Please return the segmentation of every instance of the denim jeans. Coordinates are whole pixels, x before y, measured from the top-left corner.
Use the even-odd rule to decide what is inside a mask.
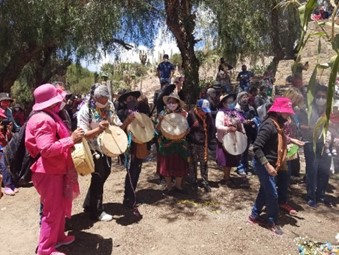
[[[269,223],[273,225],[273,224],[277,224],[279,210],[278,201],[278,194],[276,186],[276,178],[269,175],[266,169],[259,161],[255,159],[254,162],[254,167],[259,178],[260,184],[259,192],[256,199],[252,209],[252,216],[256,218],[259,216],[264,206],[266,206],[266,210]]]
[[[248,165],[249,167],[248,161],[250,141],[248,138],[246,150],[241,154],[241,159],[239,165],[237,167],[237,171],[242,171],[242,170],[247,172],[248,170]]]
[[[290,175],[291,177],[289,170],[282,170],[278,171],[278,174],[276,178],[276,183],[278,195],[278,202],[279,204],[283,204],[287,202],[288,200],[288,195],[290,183]]]
[[[316,150],[314,153],[313,147],[313,143],[306,143],[304,146],[304,150],[306,165],[306,175],[307,193],[308,199],[315,201],[322,199],[324,199],[327,186],[329,181],[330,171],[331,158],[325,153],[322,154],[323,143],[316,143]]]
[[[9,187],[13,189],[14,189],[14,186],[11,174],[9,172],[5,163],[4,156],[3,152],[0,152],[0,173],[3,177],[3,186],[5,187]],[[1,182],[0,185],[1,187]]]

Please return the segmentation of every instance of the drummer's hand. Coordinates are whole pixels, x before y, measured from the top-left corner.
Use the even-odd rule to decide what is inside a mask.
[[[107,120],[103,120],[99,122],[99,126],[100,130],[104,130],[109,127],[109,122]]]
[[[71,135],[71,137],[74,143],[76,143],[80,141],[84,135],[84,133],[83,129],[79,128],[77,128]]]
[[[276,170],[270,163],[266,163],[265,166],[266,169],[269,175],[274,176],[278,175],[277,174],[277,171]]]
[[[246,125],[248,125],[252,124],[252,121],[250,120],[244,120],[244,122],[242,122]]]
[[[227,132],[234,132],[232,133],[236,132],[237,128],[233,126],[229,126]]]
[[[298,139],[292,138],[290,138],[290,139],[292,143],[297,145],[301,147],[305,145],[305,142]]]
[[[129,122],[129,123],[133,121],[135,119],[135,115],[133,112],[129,114],[127,118]]]

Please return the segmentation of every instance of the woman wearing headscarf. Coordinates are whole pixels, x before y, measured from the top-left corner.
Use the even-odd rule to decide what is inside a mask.
[[[69,244],[75,240],[74,236],[66,236],[64,232],[65,228],[65,217],[71,217],[72,200],[79,194],[79,186],[77,180],[77,174],[75,170],[71,156],[71,151],[75,143],[81,140],[83,136],[83,130],[77,129],[71,135],[61,118],[58,115],[63,98],[52,84],[44,84],[35,89],[34,94],[35,103],[32,110],[36,112],[33,117],[29,119],[26,128],[25,145],[31,157],[36,160],[31,167],[33,184],[40,196],[40,200],[43,206],[39,242],[37,252],[40,255],[63,255],[65,254],[57,251],[56,247]]]
[[[233,185],[230,175],[231,168],[237,166],[241,157],[238,155],[232,155],[226,151],[222,144],[223,143],[223,139],[226,133],[239,131],[240,132],[245,133],[245,131],[242,123],[244,119],[241,115],[235,108],[235,104],[236,94],[229,94],[220,97],[219,109],[216,116],[215,125],[217,131],[216,135],[218,140],[216,152],[216,161],[218,166],[222,167],[224,173],[224,177],[222,181],[227,185]]]
[[[268,226],[276,235],[282,235],[283,231],[278,224],[278,215],[279,211],[278,200],[279,189],[277,189],[276,182],[277,176],[283,171],[287,171],[286,157],[287,151],[287,143],[284,131],[284,124],[290,115],[294,114],[292,103],[289,98],[279,97],[281,98],[276,98],[267,115],[260,126],[256,139],[253,145],[253,149],[255,154],[254,163],[255,170],[259,178],[260,188],[249,218],[250,222],[255,223],[259,222],[261,220],[260,215],[265,205],[268,219]]]
[[[78,127],[83,129],[93,155],[93,158],[95,166],[95,170],[92,174],[91,182],[83,205],[85,212],[89,212],[92,219],[102,221],[110,221],[113,219],[112,215],[108,214],[104,211],[103,200],[103,194],[104,184],[111,172],[111,158],[103,154],[98,142],[98,135],[111,125],[115,125],[124,127],[117,115],[113,103],[109,99],[109,92],[107,86],[98,84],[93,86],[90,97],[82,106],[77,116]]]

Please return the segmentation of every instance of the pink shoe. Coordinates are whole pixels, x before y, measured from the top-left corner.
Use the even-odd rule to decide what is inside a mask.
[[[56,243],[55,248],[58,248],[62,246],[68,245],[74,242],[75,241],[75,237],[71,235],[70,236],[66,236],[61,242],[57,242],[57,245]]]
[[[4,188],[4,192],[6,195],[13,196],[15,195],[15,192],[11,189],[12,188],[6,187]]]
[[[19,189],[18,188],[14,188],[13,192],[14,190],[14,193],[18,193],[19,191]]]

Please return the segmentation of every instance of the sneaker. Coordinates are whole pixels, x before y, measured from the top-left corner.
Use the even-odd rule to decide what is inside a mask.
[[[65,253],[57,251],[53,251],[55,252],[50,253],[50,255],[67,255]]]
[[[337,150],[336,149],[332,149],[332,154],[333,156],[337,156]]]
[[[113,216],[109,214],[107,214],[107,213],[103,211],[98,218],[98,221],[108,222],[112,220],[113,220]]]
[[[9,187],[5,187],[4,190],[4,192],[6,195],[13,196],[15,195],[15,192]]]
[[[312,200],[308,200],[307,204],[312,208],[314,209],[318,207],[317,206],[316,201]]]
[[[323,198],[324,199],[319,199],[319,202],[330,208],[333,208],[334,206],[331,202]]]
[[[332,156],[332,154],[329,148],[327,148],[326,147],[325,152],[328,156]]]
[[[256,217],[251,214],[248,218],[248,222],[252,224],[264,225],[262,224],[266,223],[264,221],[260,216]]]
[[[278,225],[275,224],[271,226],[270,229],[273,233],[280,236],[283,235],[283,231],[281,227]]]
[[[238,169],[236,171],[238,175],[242,177],[246,177],[246,175],[247,175],[245,170],[242,168]]]
[[[74,242],[75,241],[75,237],[71,235],[70,236],[66,236],[61,242],[57,242],[57,245],[56,243],[55,248],[58,248],[62,246],[68,245]]]
[[[287,212],[288,214],[293,216],[297,215],[297,211],[287,203],[283,203],[285,204],[280,204],[279,207],[283,210]]]

